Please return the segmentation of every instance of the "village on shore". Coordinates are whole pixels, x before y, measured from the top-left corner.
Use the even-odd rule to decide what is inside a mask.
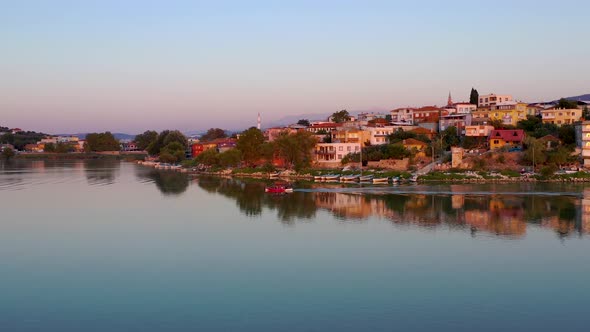
[[[129,140],[117,140],[111,132],[89,134],[82,138],[75,136],[55,136],[0,127],[0,149],[4,158],[34,158],[93,157],[109,155],[131,157],[151,166],[188,172],[258,176],[272,174],[309,177],[330,174],[350,175],[361,172],[379,177],[416,178],[424,180],[467,180],[576,179],[581,180],[590,179],[590,173],[585,172],[586,167],[590,167],[590,101],[562,99],[547,103],[528,103],[515,100],[512,95],[480,94],[472,88],[469,102],[454,102],[450,93],[445,106],[404,107],[381,113],[360,113],[354,116],[345,110],[335,112],[326,119],[301,119],[295,124],[280,127],[262,128],[260,113],[257,125],[238,133],[231,134],[220,128],[211,128],[203,135],[187,137],[177,130],[147,131]]]

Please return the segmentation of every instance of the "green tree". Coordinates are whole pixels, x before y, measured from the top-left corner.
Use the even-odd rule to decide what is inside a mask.
[[[470,104],[480,105],[479,104],[479,94],[477,90],[473,88],[472,87],[470,94]]]
[[[86,135],[85,150],[91,152],[117,151],[119,151],[120,147],[119,142],[115,138],[110,132],[103,133],[93,133]]]
[[[558,130],[558,136],[561,141],[566,145],[571,145],[576,143],[575,127],[572,125],[562,125]]]
[[[234,167],[238,166],[241,161],[241,154],[240,150],[236,149],[230,149],[219,154],[218,157],[218,162],[220,166],[225,167]]]
[[[158,136],[158,134],[156,131],[148,130],[143,133],[136,136],[134,140],[139,150],[146,150],[150,144],[156,140]]]
[[[443,139],[446,147],[450,147],[459,145],[460,142],[457,130],[457,128],[453,126],[451,126],[447,128],[440,134]]]
[[[219,164],[219,152],[215,149],[208,149],[199,154],[195,159],[197,163],[204,165],[210,166],[214,166]]]
[[[2,157],[6,160],[8,160],[15,156],[15,152],[9,147],[5,147],[2,151]]]
[[[163,142],[165,147],[171,143],[176,142],[182,145],[184,149],[185,148],[188,147],[188,141],[185,135],[181,133],[181,132],[177,130],[174,130],[169,132],[166,136]]]
[[[262,155],[260,149],[260,148],[264,142],[264,135],[260,130],[255,127],[252,127],[241,133],[237,141],[237,149],[241,151],[243,160],[245,162],[249,165],[252,165],[260,159]]]
[[[332,114],[331,118],[333,122],[337,123],[341,123],[349,121],[351,118],[349,112],[346,110],[342,110]]]
[[[298,132],[294,134],[284,134],[279,136],[274,142],[276,146],[279,156],[283,158],[289,167],[298,170],[302,169],[310,165],[312,160],[312,150],[316,143],[314,135],[308,132]]]
[[[579,106],[578,105],[577,101],[574,101],[563,98],[562,98],[558,101],[557,106],[559,108],[571,109],[575,109]]]
[[[307,119],[301,119],[296,123],[299,125],[300,125],[308,127],[310,126],[310,121]]]
[[[221,138],[226,138],[227,136],[225,130],[218,128],[211,128],[201,137],[201,141],[206,142]]]
[[[385,120],[389,123],[393,122],[392,121],[392,116],[391,114],[387,114],[385,117]]]
[[[540,141],[533,137],[527,137],[525,140],[525,144],[526,150],[524,151],[523,160],[530,163],[535,165],[544,164],[547,159],[546,148],[544,144]]]
[[[65,153],[72,152],[73,150],[73,146],[69,144],[65,143],[57,143],[56,147],[55,145],[55,151],[53,152],[60,153]]]
[[[556,150],[549,153],[548,156],[548,162],[556,165],[559,167],[564,164],[567,163],[570,155],[570,151],[566,148],[563,146],[559,146]]]
[[[165,146],[164,141],[170,132],[169,130],[164,130],[158,134],[157,138],[150,143],[146,149],[150,155],[157,155],[159,154],[161,149]]]
[[[44,152],[51,153],[57,152],[56,151],[56,145],[53,143],[46,143],[44,146]]]
[[[185,147],[180,142],[174,141],[168,144],[160,150],[159,160],[163,162],[170,163],[177,163],[182,161],[185,157]]]

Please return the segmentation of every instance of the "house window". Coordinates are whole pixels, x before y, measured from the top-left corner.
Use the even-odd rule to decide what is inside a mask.
[[[351,151],[351,147],[349,145],[347,148],[347,151]]]
[[[342,159],[342,154],[338,154],[338,159]]]
[[[341,145],[339,148],[339,151],[343,151],[343,147]]]
[[[499,140],[494,140],[494,144],[499,144]]]

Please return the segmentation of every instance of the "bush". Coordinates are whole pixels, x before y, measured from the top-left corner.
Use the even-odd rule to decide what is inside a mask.
[[[540,172],[543,177],[549,177],[553,175],[557,171],[557,167],[554,165],[549,165],[547,166],[543,166],[545,167],[541,168]]]

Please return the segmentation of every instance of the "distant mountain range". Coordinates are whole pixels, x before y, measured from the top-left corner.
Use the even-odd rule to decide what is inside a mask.
[[[136,135],[123,133],[113,133],[113,136],[118,140],[132,140],[134,139]],[[75,136],[79,138],[80,139],[85,139],[88,134],[89,133],[78,133],[76,134],[57,134],[54,136]]]
[[[586,94],[578,96],[564,98],[566,99],[574,101],[590,101],[590,94]],[[558,100],[554,101],[557,102]]]

